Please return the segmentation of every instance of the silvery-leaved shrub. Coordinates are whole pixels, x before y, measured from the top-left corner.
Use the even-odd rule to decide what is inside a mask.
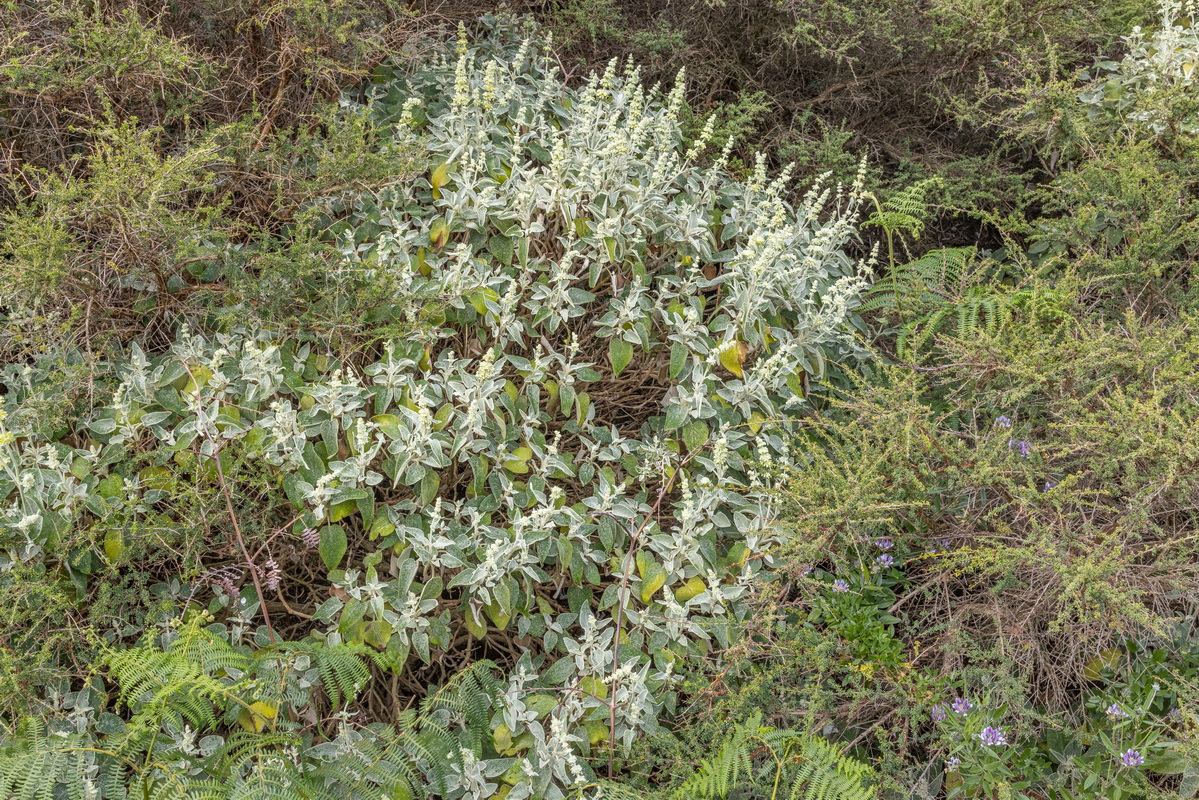
[[[415,322],[425,335],[387,343],[363,370],[253,325],[217,333],[182,328],[168,352],[151,357],[133,345],[108,402],[95,408],[82,437],[52,442],[20,429],[22,403],[36,398],[49,370],[9,368],[4,403],[13,413],[0,435],[3,565],[41,561],[63,564],[80,531],[103,531],[170,508],[178,465],[232,451],[263,466],[292,510],[276,522],[296,546],[312,545],[330,572],[311,619],[310,636],[327,646],[369,646],[382,667],[401,675],[484,655],[506,664],[508,685],[491,711],[492,759],[468,758],[451,796],[488,796],[502,780],[510,798],[563,796],[563,789],[587,782],[612,750],[629,745],[673,710],[673,685],[682,666],[733,641],[754,579],[769,562],[772,510],[767,493],[775,466],[792,464],[782,434],[804,407],[808,380],[855,353],[851,335],[865,271],[846,255],[863,188],[816,184],[792,201],[789,170],[769,178],[761,157],[746,182],[727,177],[724,154],[705,161],[706,132],[685,147],[680,130],[683,77],[668,94],[640,86],[636,67],[611,66],[576,89],[565,86],[550,55],[511,22],[491,21],[492,35],[481,43],[459,42],[410,68],[379,69],[367,111],[429,156],[426,177],[361,199],[329,217],[347,275],[394,285],[394,317]],[[221,574],[226,585],[288,585],[275,558],[278,538],[255,542],[258,558]],[[126,548],[119,532],[93,554],[119,570]],[[249,626],[246,640],[270,647],[270,636]]]
[[[1159,3],[1160,25],[1155,31],[1147,32],[1137,25],[1124,40],[1127,52],[1121,61],[1101,61],[1093,71],[1100,82],[1080,95],[1081,101],[1093,110],[1092,116],[1113,111],[1130,122],[1160,135],[1164,133],[1193,135],[1199,131],[1199,113],[1194,100],[1195,87],[1199,84],[1199,7],[1191,0],[1163,0]]]

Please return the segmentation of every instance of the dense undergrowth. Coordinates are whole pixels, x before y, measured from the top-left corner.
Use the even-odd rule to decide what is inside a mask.
[[[436,7],[368,0],[229,4],[11,0],[0,6],[0,115],[6,180],[0,192],[0,797],[377,798],[1157,798],[1199,794],[1199,617],[1195,564],[1199,511],[1199,303],[1195,294],[1198,16],[1184,5],[943,2],[626,3],[604,0]]]

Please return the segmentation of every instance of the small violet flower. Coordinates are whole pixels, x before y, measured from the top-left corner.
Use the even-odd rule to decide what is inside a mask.
[[[893,567],[894,559],[890,554],[884,554],[879,556],[875,559],[878,564],[885,568]]]
[[[1057,487],[1059,482],[1052,480],[1046,480],[1044,487],[1044,491],[1048,492]]]
[[[946,768],[950,770],[956,769],[960,765],[961,761],[960,758],[955,757],[951,757],[945,760]]]
[[[1125,718],[1129,716],[1118,703],[1113,703],[1106,709],[1106,713],[1113,718]]]
[[[1002,746],[1007,744],[1006,734],[1000,729],[987,725],[977,737],[981,740],[984,745],[993,746]]]
[[[840,593],[844,593],[850,591],[846,581],[842,579],[835,579],[832,585],[833,591]]]
[[[931,711],[931,717],[934,722],[943,722],[947,717],[947,707],[943,704],[936,704]]]
[[[966,698],[959,697],[954,700],[952,704],[953,711],[961,715],[966,715],[973,707],[972,703]]]
[[[1021,440],[1009,439],[1009,449],[1017,450],[1020,457],[1028,459],[1031,456],[1032,448],[1030,443],[1026,440]]]
[[[885,551],[890,550],[893,546],[893,541],[889,538],[884,537],[876,540],[875,545],[880,549]]]
[[[1005,415],[1001,415],[994,420],[995,427],[1004,428],[1010,428],[1012,425],[1012,420]]]
[[[1121,759],[1123,766],[1131,768],[1143,765],[1144,759],[1138,751],[1130,748],[1129,750],[1121,754]]]

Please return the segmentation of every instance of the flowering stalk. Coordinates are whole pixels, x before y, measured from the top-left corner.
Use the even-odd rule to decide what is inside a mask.
[[[612,669],[609,675],[609,681],[620,668],[620,635],[623,622],[623,611],[628,598],[628,584],[637,546],[642,534],[651,520],[656,516],[676,477],[692,456],[689,457],[676,466],[661,489],[653,506],[631,537],[629,547],[623,565],[614,639]],[[614,760],[616,737],[616,700],[617,694],[614,687],[610,692],[609,709],[609,743],[608,778],[615,777]]]

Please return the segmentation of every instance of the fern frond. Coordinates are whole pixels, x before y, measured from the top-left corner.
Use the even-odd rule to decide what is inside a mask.
[[[931,251],[919,259],[895,267],[888,275],[876,282],[866,295],[860,309],[866,311],[888,308],[906,308],[912,311],[923,309],[926,305],[951,301],[959,289],[964,276],[972,264],[977,250],[972,247],[959,248],[947,248]]]
[[[802,742],[796,771],[789,777],[792,786],[788,796],[791,800],[873,800],[875,794],[869,784],[872,772],[868,765],[841,754],[839,749],[825,741],[814,737],[806,737]]]
[[[838,749],[824,740],[794,731],[760,726],[760,714],[756,713],[744,723],[737,725],[724,741],[716,755],[700,763],[693,774],[675,789],[672,796],[678,800],[716,800],[728,797],[746,783],[759,786],[761,796],[777,797],[782,790],[790,800],[865,800],[874,796],[870,785],[873,772],[868,765],[840,753]],[[755,760],[761,764],[755,776]]]
[[[347,644],[343,644],[333,647],[323,647],[317,650],[315,659],[319,675],[335,709],[339,707],[343,698],[350,700],[355,698],[369,680],[370,672],[362,658],[363,651],[369,648]]]

